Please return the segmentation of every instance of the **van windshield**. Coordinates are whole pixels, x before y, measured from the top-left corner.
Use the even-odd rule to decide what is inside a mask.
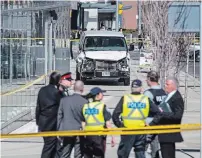
[[[85,38],[84,47],[84,51],[127,51],[127,46],[125,40],[125,38],[123,37],[116,37],[98,36],[100,37],[94,36],[89,36]]]

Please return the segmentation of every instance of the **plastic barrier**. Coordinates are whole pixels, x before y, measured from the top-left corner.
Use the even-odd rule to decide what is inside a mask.
[[[132,129],[124,128],[117,128],[100,130],[92,131],[79,131],[81,130],[75,131],[57,131],[33,133],[11,134],[1,134],[1,138],[17,138],[36,137],[44,137],[63,136],[78,136],[97,135],[130,135],[149,134],[156,134],[171,133],[175,133],[179,132],[184,131],[201,130],[201,124],[184,124],[182,125],[174,125],[156,126],[150,126],[138,128],[130,128]]]

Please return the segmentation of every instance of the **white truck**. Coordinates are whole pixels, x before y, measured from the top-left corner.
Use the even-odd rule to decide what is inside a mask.
[[[79,45],[79,49],[76,54],[75,52],[72,54],[77,56],[75,58],[77,63],[76,66],[76,78],[83,81],[90,80],[112,80],[122,82],[127,86],[130,85],[130,56],[124,35],[120,32],[110,31],[84,31],[80,38]],[[73,52],[73,47],[71,43],[71,52]]]

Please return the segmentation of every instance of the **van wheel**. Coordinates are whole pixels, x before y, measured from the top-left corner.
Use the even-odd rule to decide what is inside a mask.
[[[129,78],[125,78],[124,81],[124,86],[129,86],[130,84],[130,76]]]
[[[76,80],[80,80],[80,74],[76,68]]]

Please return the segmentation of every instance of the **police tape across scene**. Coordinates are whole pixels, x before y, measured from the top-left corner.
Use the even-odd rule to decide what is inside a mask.
[[[52,70],[51,72],[49,72],[46,76],[45,74],[41,76],[37,79],[30,82],[18,88],[10,90],[11,91],[5,91],[7,92],[0,93],[0,96],[6,96],[11,95],[24,90],[41,81],[44,79],[45,79],[45,77],[49,75],[49,74],[53,72]]]
[[[149,134],[156,134],[171,133],[175,133],[183,131],[190,131],[197,130],[201,130],[201,124],[187,124],[183,125],[174,125],[168,126],[170,125],[164,126],[150,126],[130,129],[126,128],[117,128],[100,130],[90,131],[80,131],[82,130],[76,131],[57,131],[33,133],[29,133],[13,134],[1,134],[1,138],[19,138],[38,137],[45,137],[64,136],[76,136],[103,135],[130,135]]]

